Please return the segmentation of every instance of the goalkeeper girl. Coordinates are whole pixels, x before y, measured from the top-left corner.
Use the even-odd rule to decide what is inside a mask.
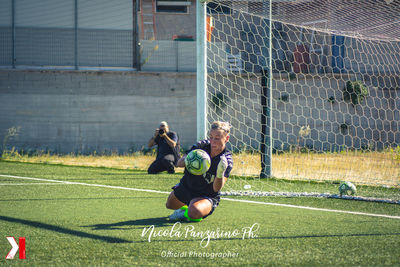
[[[209,169],[204,175],[198,176],[191,174],[185,169],[184,175],[178,184],[172,188],[173,190],[167,199],[166,206],[169,209],[176,210],[169,217],[170,220],[175,220],[198,221],[212,214],[215,209],[218,205],[220,200],[220,191],[228,178],[233,166],[232,154],[226,150],[226,145],[229,140],[230,127],[228,122],[224,122],[216,121],[212,123],[208,139],[197,142],[190,150],[201,149],[207,152],[211,159],[211,164]],[[185,157],[182,157],[177,164],[178,167],[185,167]]]

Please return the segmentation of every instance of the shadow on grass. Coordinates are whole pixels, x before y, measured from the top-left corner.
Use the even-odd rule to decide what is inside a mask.
[[[308,235],[268,236],[256,236],[249,238],[249,236],[229,237],[214,238],[212,233],[206,231],[202,232],[196,232],[197,237],[192,237],[188,238],[182,237],[178,239],[173,237],[169,238],[157,239],[161,237],[154,238],[151,242],[159,243],[178,242],[198,242],[204,239],[208,239],[208,234],[211,234],[210,239],[211,242],[218,241],[237,241],[241,240],[244,241],[252,239],[253,240],[280,240],[301,239],[332,238],[343,238],[366,237],[396,236],[400,236],[400,233],[396,232],[392,233],[349,233],[327,234]],[[165,217],[158,217],[156,218],[151,218],[125,221],[107,224],[99,224],[83,226],[81,227],[88,227],[93,229],[91,230],[132,230],[132,228],[147,228],[150,226],[154,226],[154,228],[163,227],[171,227],[175,222],[168,221]],[[142,236],[143,240],[136,240],[135,243],[145,243],[150,242],[146,239],[145,241],[143,238],[147,238]],[[180,222],[183,224],[190,224],[190,222]]]
[[[95,240],[103,241],[109,243],[132,243],[132,241],[127,240],[115,237],[92,234],[80,231],[73,230],[58,226],[39,222],[35,221],[28,220],[16,218],[4,216],[0,216],[0,220],[13,223],[17,223],[28,226],[42,229],[64,234],[72,235],[78,237],[87,238]]]
[[[279,240],[302,239],[325,238],[342,238],[365,237],[395,236],[400,236],[400,233],[396,232],[392,233],[346,233],[330,234],[308,235],[279,236],[259,236],[252,238],[245,236],[226,238],[227,237],[216,238],[210,237],[210,240],[215,241],[222,240],[220,241],[235,240],[247,240],[251,239],[258,240]],[[175,222],[168,221],[165,217],[160,217],[156,218],[152,218],[126,221],[108,224],[99,224],[84,226],[82,227],[90,227],[94,230],[130,230],[133,228],[131,226],[141,226],[139,228],[148,227],[152,225],[155,227],[165,227],[172,226]],[[186,238],[177,239],[173,238],[169,239],[155,239],[151,242],[190,242],[202,240],[203,238],[207,238],[207,234],[205,231],[201,237],[201,235],[196,239],[190,238],[186,239]],[[134,241],[137,242],[149,242],[146,240],[142,240],[140,241]],[[190,222],[180,222],[183,224],[190,224]]]
[[[171,226],[174,222],[169,221],[164,217],[159,217],[157,218],[153,218],[134,220],[124,221],[115,223],[107,224],[99,224],[84,226],[82,227],[91,227],[93,231],[94,230],[131,230],[132,228],[128,226],[142,226],[137,228],[142,228],[143,226],[147,227],[151,225],[153,225],[156,227]]]

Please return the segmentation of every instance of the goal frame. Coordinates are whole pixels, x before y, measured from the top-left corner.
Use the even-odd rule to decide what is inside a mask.
[[[207,2],[198,1],[196,4],[196,99],[197,107],[196,105],[197,120],[196,124],[197,134],[197,140],[205,139],[207,135],[207,63]],[[269,40],[268,47],[269,54],[268,59],[268,67],[262,70],[260,84],[262,88],[262,95],[260,101],[262,107],[261,122],[261,143],[260,147],[261,161],[261,169],[260,178],[267,178],[271,177],[272,169],[272,120],[271,116],[272,98],[272,40],[272,32],[270,29],[267,36]],[[272,0],[268,1],[268,7],[269,17],[272,18]],[[269,19],[269,28],[272,29],[272,21]]]

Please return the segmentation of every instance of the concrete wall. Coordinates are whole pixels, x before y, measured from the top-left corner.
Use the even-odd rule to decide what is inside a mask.
[[[147,41],[141,41],[141,50],[142,48],[141,59],[142,65],[140,70],[158,72],[162,71],[183,72],[196,72],[196,42],[192,41],[179,41],[161,40],[151,41],[145,40]]]
[[[106,72],[66,71],[0,70],[0,141],[4,141],[7,129],[20,126],[20,135],[11,139],[7,146],[25,150],[47,150],[60,153],[78,152],[85,153],[111,151],[122,153],[146,147],[147,142],[160,121],[166,120],[170,123],[171,129],[179,133],[183,147],[188,147],[196,141],[196,84],[195,73]],[[400,145],[400,89],[396,87],[386,87],[369,76],[335,75],[317,77],[299,74],[293,78],[275,75],[273,83],[272,104],[273,145],[276,150],[287,149],[298,144],[317,150],[331,151],[346,147],[355,148],[381,148]],[[217,109],[210,104],[209,121],[220,119],[230,121],[233,126],[230,145],[233,150],[248,147],[258,149],[260,145],[261,113],[260,99],[261,87],[259,77],[244,75],[228,76],[224,73],[215,73],[209,76],[209,88],[212,93],[222,92],[227,105]],[[363,80],[369,91],[369,95],[363,103],[355,106],[343,99],[343,88],[346,80]],[[311,132],[308,136],[299,139],[299,127],[310,125]],[[330,97],[334,98],[334,104],[329,101]],[[341,129],[342,125],[346,125],[348,129]],[[400,84],[399,80],[392,84]]]
[[[4,140],[8,128],[15,127],[20,127],[20,135],[10,140],[8,147],[14,146],[25,151],[34,150],[47,150],[60,153],[79,152],[83,153],[109,151],[126,152],[133,149],[137,150],[145,146],[160,121],[165,120],[169,122],[171,129],[178,132],[183,146],[190,146],[196,139],[195,80],[195,73],[149,73],[125,72],[47,71],[0,70],[0,140]]]
[[[311,79],[311,75],[307,78],[303,75],[297,75],[296,84],[289,80],[282,80],[275,83],[280,90],[273,90],[273,123],[274,127],[273,134],[275,149],[286,149],[291,145],[296,145],[300,140],[300,145],[319,151],[334,151],[345,148],[366,149],[380,149],[400,145],[400,88],[380,86],[370,81],[368,74],[364,78],[360,75],[335,75],[323,77],[319,79]],[[368,89],[369,95],[361,104],[354,105],[344,99],[343,90],[347,80],[362,80]],[[309,125],[311,133],[303,138],[299,138],[300,127]],[[288,97],[287,101],[280,100],[285,93]],[[335,100],[333,102],[329,101],[330,96]]]

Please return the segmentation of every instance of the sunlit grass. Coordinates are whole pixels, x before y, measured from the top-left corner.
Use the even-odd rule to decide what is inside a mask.
[[[294,152],[290,153],[274,154],[272,160],[272,176],[279,178],[302,180],[316,180],[321,181],[332,180],[337,181],[342,180],[351,181],[363,184],[393,186],[400,186],[400,161],[396,156],[393,151],[377,152],[346,151],[338,153],[300,153]],[[47,153],[38,153],[34,155],[21,154],[13,150],[3,153],[2,159],[8,161],[12,161],[80,166],[102,167],[122,169],[126,169],[147,170],[148,167],[155,158],[154,154],[145,154],[141,152],[136,152],[131,154],[121,155],[116,154],[106,155],[92,154],[94,155],[77,155],[73,154],[63,155],[54,155]],[[242,176],[252,176],[260,174],[261,157],[259,153],[242,152],[234,155],[234,166],[232,174]],[[178,168],[177,172],[183,172],[183,168]]]
[[[297,179],[328,180],[343,180],[366,184],[377,185],[400,186],[400,162],[394,158],[390,152],[368,152],[350,151],[348,152],[323,154],[321,153],[297,153],[283,154],[275,157],[273,161],[274,171],[273,175],[277,177],[283,177]]]
[[[290,153],[274,154],[272,158],[272,176],[279,178],[304,180],[331,181],[343,181],[343,180],[356,182],[360,184],[395,186],[400,186],[400,162],[392,152],[370,152],[346,151],[338,153],[300,153],[294,152]],[[235,168],[234,173],[238,175],[254,175],[260,173],[261,157],[259,154],[242,153],[234,155]]]
[[[26,249],[27,259],[2,260],[5,266],[240,266],[399,266],[400,242],[398,231],[400,224],[399,219],[362,215],[362,213],[388,216],[400,216],[400,205],[334,199],[290,197],[224,197],[215,212],[200,223],[186,222],[174,226],[175,222],[165,219],[172,212],[164,207],[168,195],[156,191],[168,192],[180,177],[172,174],[148,175],[143,172],[106,168],[88,168],[43,164],[32,164],[1,161],[0,166],[0,221],[0,234],[4,239],[0,244],[3,257],[11,248],[5,236],[26,237]],[[163,250],[175,253],[222,253],[231,252],[238,253],[238,257],[162,257]],[[296,181],[291,184],[317,190],[325,183],[309,183]],[[278,191],[289,187],[280,179],[270,179],[269,184],[276,184]],[[240,233],[254,225],[253,236],[229,235],[236,231]],[[42,182],[29,179],[15,179],[16,176],[41,178]],[[200,241],[210,236],[208,247],[202,247]],[[158,191],[127,190],[127,188],[150,189]],[[385,196],[391,196],[391,189],[385,189]],[[155,227],[151,231],[143,234],[149,227]],[[187,228],[193,235],[185,236]],[[338,210],[357,213],[337,213]],[[60,182],[50,185],[52,179]]]
[[[6,151],[2,156],[2,160],[35,163],[57,164],[64,165],[78,166],[101,167],[124,169],[128,169],[147,170],[148,167],[155,158],[155,155],[149,154],[144,154],[139,152],[130,154],[120,155],[116,153],[108,154],[95,154],[89,155],[73,154],[59,155],[47,153],[37,153],[33,155],[21,154],[14,150],[10,151]]]

